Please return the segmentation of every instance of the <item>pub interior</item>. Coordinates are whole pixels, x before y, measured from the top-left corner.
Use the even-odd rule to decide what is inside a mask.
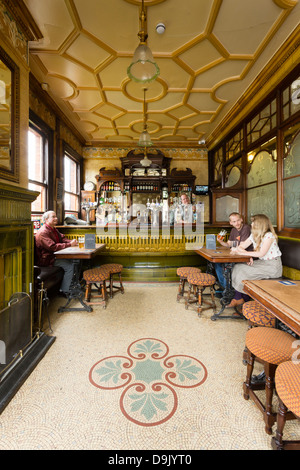
[[[0,0],[0,305],[0,449],[107,449],[138,450],[300,449],[300,365],[299,361],[300,307],[300,0],[233,1],[219,0],[111,0],[107,2],[92,0]],[[213,245],[219,232],[225,228],[228,240],[230,213],[240,213],[247,225],[255,214],[265,214],[274,226],[282,256],[282,278],[275,280],[245,281],[245,289],[251,300],[240,309],[228,309],[214,270],[214,263],[226,263],[228,304],[232,298],[231,269],[245,259]],[[43,213],[54,210],[58,220],[57,229],[65,238],[86,244],[55,256],[73,261],[76,270],[72,289],[65,299],[58,290],[62,277],[61,267],[51,271],[37,265],[35,235],[43,225]],[[116,359],[113,367],[126,368],[100,379],[104,369]],[[136,397],[144,391],[153,399],[151,406]],[[67,367],[72,360],[78,365],[71,378]],[[261,376],[251,377],[253,361]],[[139,47],[148,58],[135,59]],[[190,203],[185,210],[181,196],[187,195]],[[91,419],[91,412],[98,414],[98,425]],[[162,361],[169,354],[178,361]],[[76,393],[79,398],[66,412]],[[181,220],[184,209],[189,219]],[[94,368],[103,360],[103,369]]]

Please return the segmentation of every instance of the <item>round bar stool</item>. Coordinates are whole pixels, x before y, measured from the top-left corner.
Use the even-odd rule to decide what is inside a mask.
[[[275,374],[275,385],[279,401],[279,407],[277,415],[277,427],[275,437],[272,438],[272,448],[275,450],[300,450],[300,440],[283,440],[283,430],[287,419],[300,419],[300,363],[286,362],[279,365]]]
[[[242,311],[243,315],[248,321],[249,328],[256,327],[256,326],[267,327],[275,328],[276,324],[276,318],[265,309],[259,302],[255,301],[248,301],[243,304]],[[243,355],[243,361],[245,365],[247,361],[247,348],[245,347]]]
[[[274,385],[275,372],[278,365],[286,361],[290,361],[292,357],[294,350],[292,345],[295,339],[292,335],[274,328],[257,327],[249,329],[246,335],[246,346],[248,350],[247,361],[247,372],[246,379],[243,385],[244,397],[247,401],[251,397],[256,405],[262,413],[265,423],[265,430],[267,434],[271,434],[273,425],[276,420],[276,414],[272,409],[272,404]],[[266,379],[265,384],[251,382],[254,365],[256,358],[264,364],[264,368]],[[265,389],[265,407],[255,392],[255,391]]]
[[[120,290],[123,295],[124,291],[124,288],[122,282],[122,278],[121,274],[123,269],[123,265],[115,263],[111,263],[109,264],[105,264],[100,267],[107,270],[110,272],[110,277],[109,275],[110,281],[110,298],[114,297],[113,296],[113,289],[115,289]],[[113,276],[118,274],[119,278],[119,283],[120,285],[118,286],[114,284],[114,280]]]
[[[188,295],[185,302],[185,308],[188,309],[189,304],[192,303],[197,302],[197,307],[198,315],[199,317],[203,309],[202,305],[205,303],[212,307],[215,313],[216,307],[214,296],[214,290],[213,286],[215,285],[216,281],[215,277],[213,275],[205,273],[192,273],[187,276],[187,281],[189,284]],[[206,287],[210,287],[211,303],[203,299],[203,292]],[[196,300],[190,300],[190,296],[192,288],[196,289],[195,290],[195,294]]]
[[[242,308],[242,312],[244,316],[248,321],[249,327],[256,326],[261,326],[275,328],[276,324],[276,318],[265,309],[259,302],[255,301],[249,301],[244,303]]]
[[[104,309],[106,306],[106,300],[107,296],[106,289],[106,280],[110,280],[110,271],[102,268],[103,267],[98,267],[90,269],[83,271],[83,278],[86,282],[85,293],[85,300],[87,303],[97,305],[102,304]],[[92,295],[92,285],[94,285],[97,289],[98,295]],[[102,300],[99,302],[91,302],[91,297],[101,298]]]
[[[200,268],[192,267],[180,267],[178,268],[177,269],[177,274],[179,277],[179,288],[177,296],[177,302],[178,302],[184,297],[185,289],[185,284],[187,280],[187,276],[190,274],[197,273],[201,273],[201,269]]]

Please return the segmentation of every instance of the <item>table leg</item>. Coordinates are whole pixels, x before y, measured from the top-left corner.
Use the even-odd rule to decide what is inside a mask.
[[[236,308],[235,310],[238,315],[221,315],[224,311],[226,306],[230,303],[234,296],[235,292],[234,288],[232,286],[232,270],[235,263],[223,263],[223,270],[225,281],[225,288],[223,292],[222,297],[220,300],[221,304],[221,309],[217,314],[212,315],[211,320],[215,321],[220,318],[224,319],[227,318],[238,319],[242,319],[243,317]]]
[[[73,279],[70,288],[70,290],[66,304],[58,309],[58,312],[61,313],[67,311],[85,311],[92,312],[92,307],[88,305],[84,302],[84,293],[81,287],[80,280],[79,280],[81,268],[81,260],[77,259],[73,259],[74,270]],[[69,307],[72,300],[77,300],[81,303],[82,307]]]

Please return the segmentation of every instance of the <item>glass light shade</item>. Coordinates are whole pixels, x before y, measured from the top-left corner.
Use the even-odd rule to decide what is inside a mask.
[[[152,163],[151,160],[150,161],[146,155],[145,156],[140,162],[140,164],[144,167],[150,167]]]
[[[149,133],[145,129],[141,134],[139,140],[138,145],[142,147],[149,147],[153,145]]]
[[[158,65],[154,61],[152,53],[149,47],[145,44],[141,43],[136,49],[134,53],[133,60],[127,70],[128,77],[133,80],[140,83],[145,83],[150,82],[156,79],[160,72]]]

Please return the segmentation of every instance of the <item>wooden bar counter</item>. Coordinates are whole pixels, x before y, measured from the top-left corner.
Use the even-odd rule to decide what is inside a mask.
[[[118,263],[123,265],[122,279],[126,280],[146,282],[178,282],[177,268],[181,266],[194,266],[206,270],[206,260],[200,258],[195,252],[195,246],[199,247],[205,245],[205,233],[218,233],[219,227],[204,227],[204,232],[195,235],[193,226],[185,227],[186,231],[180,235],[180,227],[172,226],[168,229],[164,227],[140,226],[135,232],[133,225],[131,233],[128,233],[128,225],[115,225],[106,226],[86,225],[61,225],[56,228],[71,239],[90,233],[96,234],[96,243],[103,243],[107,246],[102,253],[92,261],[94,266],[106,263]]]

